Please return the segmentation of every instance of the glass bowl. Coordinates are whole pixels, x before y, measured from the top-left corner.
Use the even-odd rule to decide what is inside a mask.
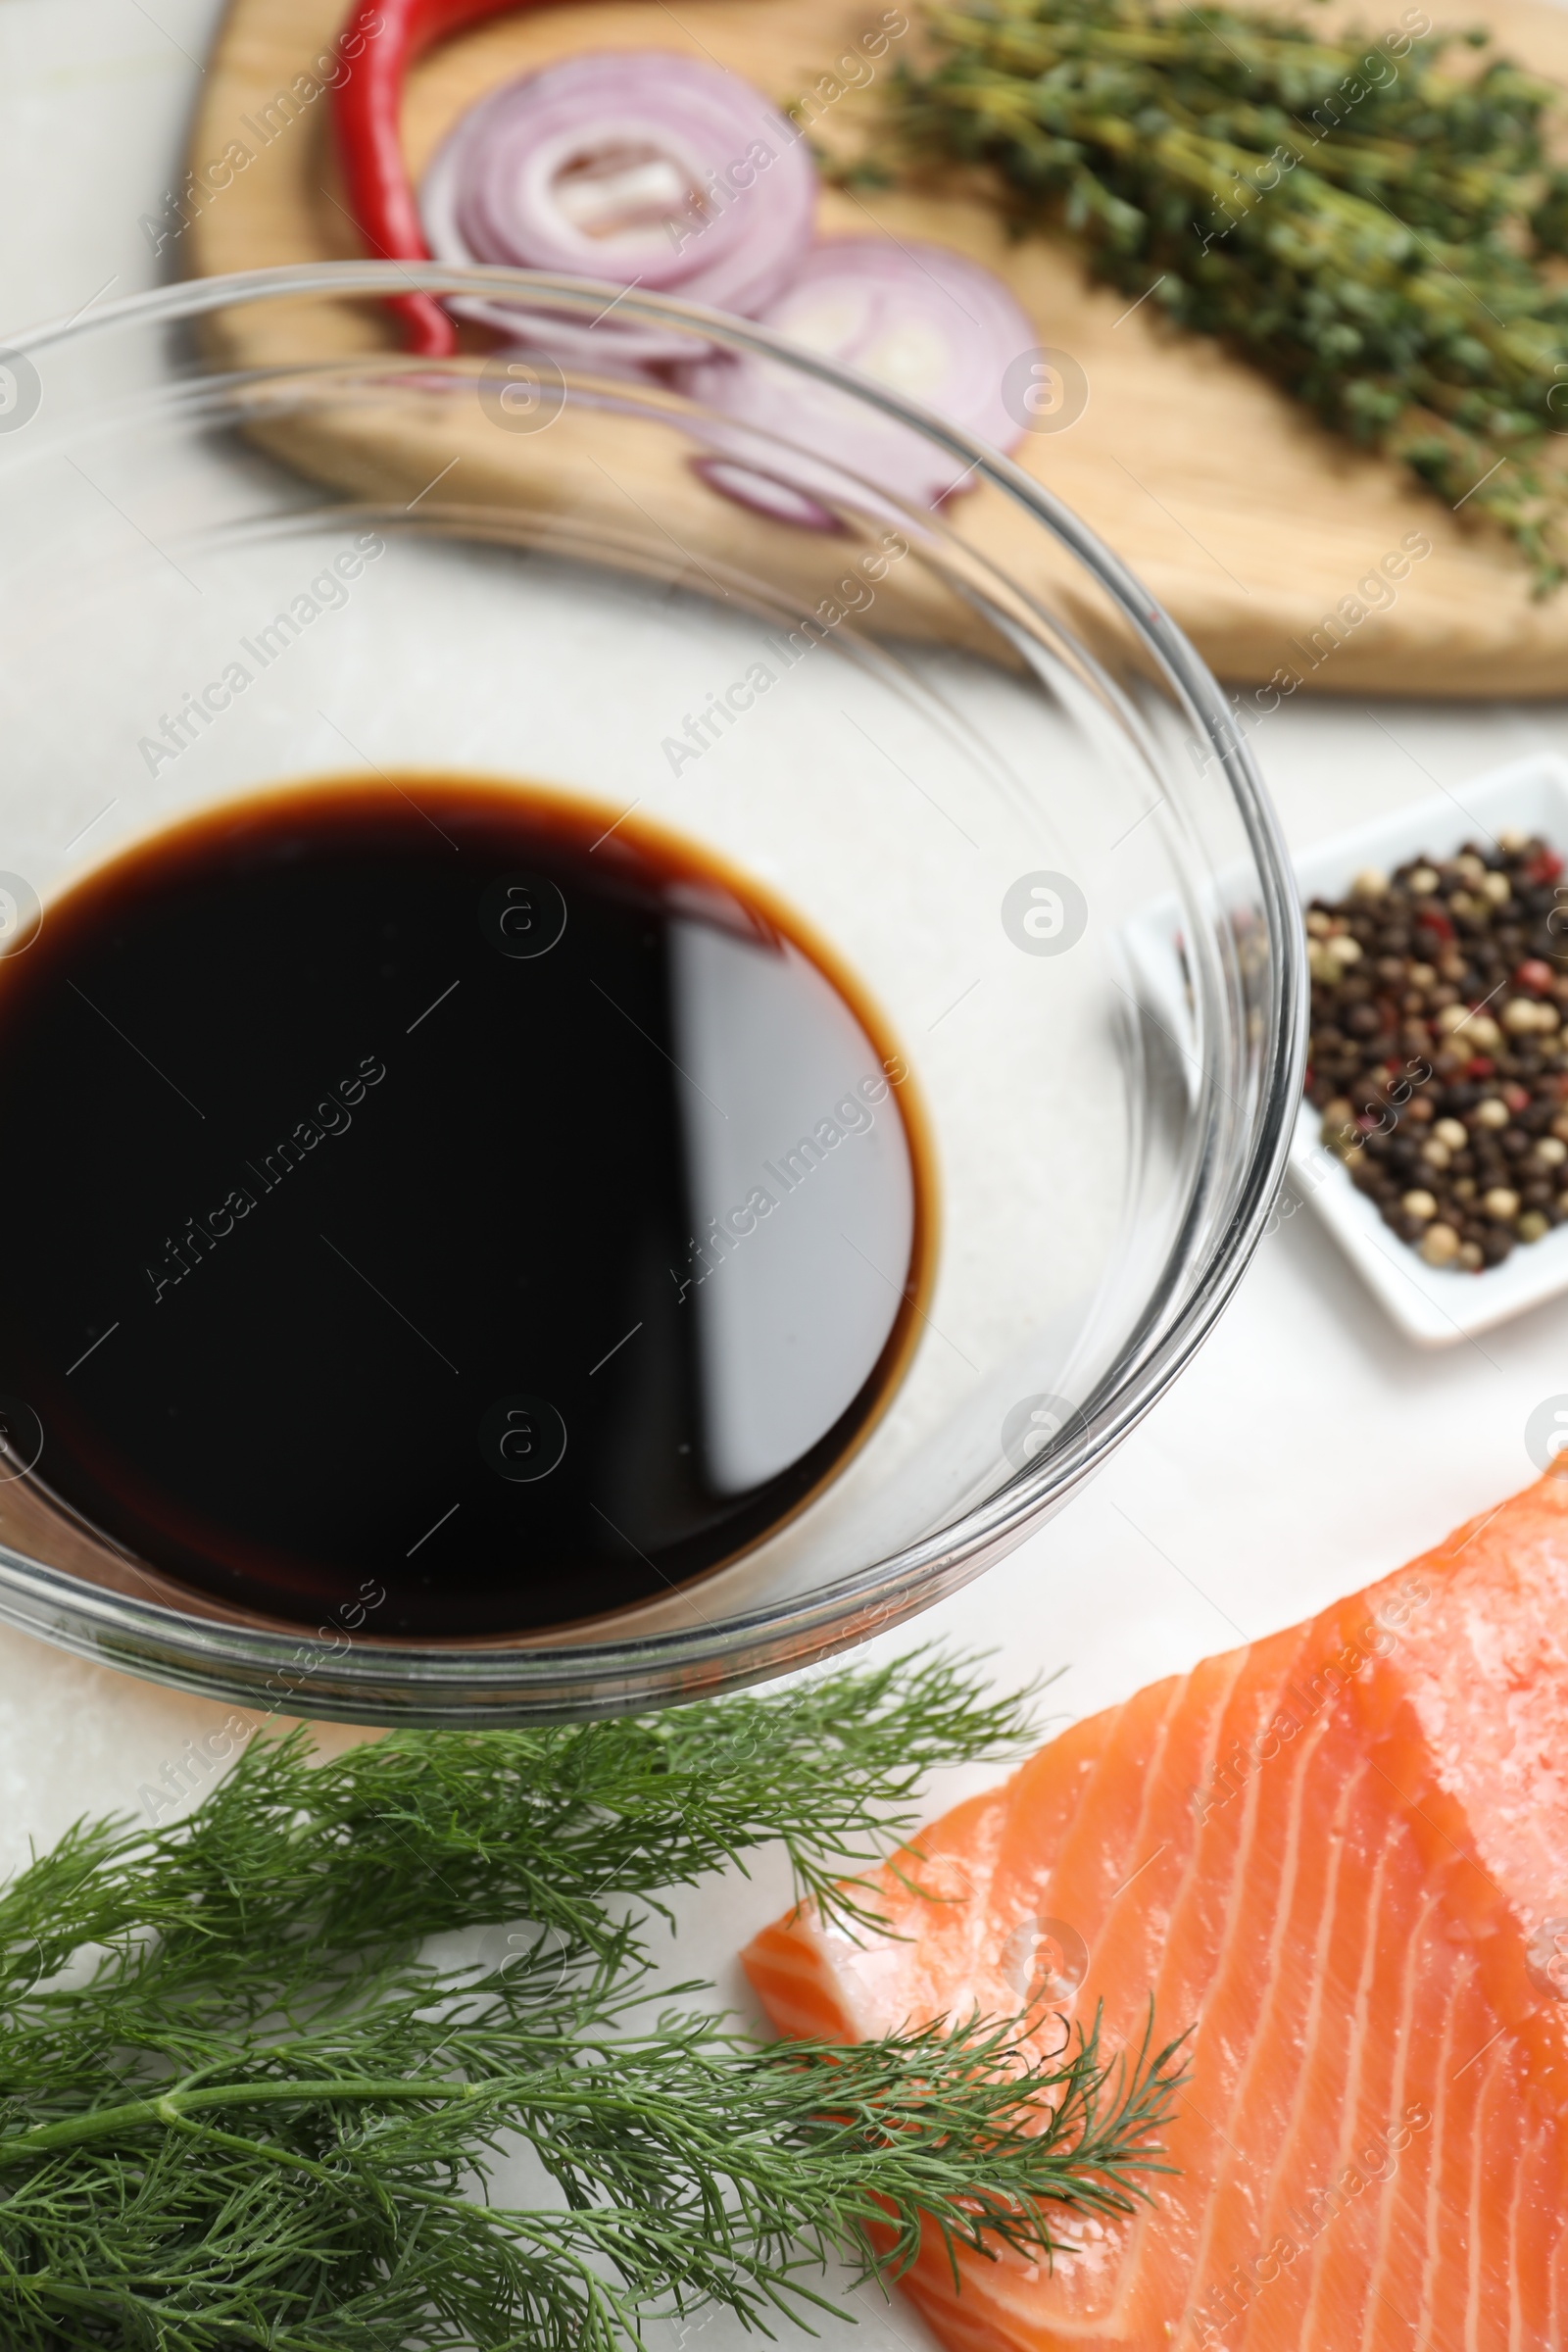
[[[0,644],[4,644],[0,934],[12,954],[83,873],[169,823],[287,784],[452,774],[555,792],[722,863],[789,912],[874,1010],[885,1090],[921,1167],[922,1264],[809,1269],[808,1283],[883,1285],[907,1343],[878,1418],[796,1514],[709,1574],[656,1600],[549,1633],[400,1637],[393,1610],[350,1595],[303,1627],[188,1591],[54,1501],[46,1415],[7,1398],[0,1501],[0,1617],[117,1667],[266,1708],[364,1722],[500,1723],[630,1711],[768,1677],[852,1645],[955,1591],[1050,1518],[1175,1378],[1223,1307],[1262,1231],[1281,1174],[1303,1073],[1305,986],[1294,889],[1274,817],[1220,689],[1156,603],[1065,509],[1015,466],[883,388],[745,323],[632,292],[612,307],[608,288],[514,271],[346,264],[189,282],[97,312],[0,354]],[[386,297],[415,288],[452,299],[460,318],[513,306],[519,345],[466,325],[472,347],[448,362],[404,356]],[[258,1478],[280,1446],[330,1443],[285,1393],[253,1438]],[[639,377],[616,369],[616,326],[648,327],[690,359]],[[898,493],[914,475],[953,485],[935,512]],[[10,1103],[8,1151],[24,1148],[25,1104]],[[421,1401],[410,1373],[407,1437],[417,1446]]]

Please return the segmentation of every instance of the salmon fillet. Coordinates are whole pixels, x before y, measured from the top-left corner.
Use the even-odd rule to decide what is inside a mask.
[[[1192,2029],[1189,2071],[1165,2143],[1178,2174],[1156,2182],[1152,2206],[1120,2222],[1068,2221],[1055,2266],[959,2251],[956,2288],[945,2250],[927,2245],[902,2284],[941,2342],[961,2352],[1563,2352],[1568,2334],[1568,1475],[1557,1470],[1397,1573],[1293,1630],[1211,1659],[1066,1731],[996,1789],[952,1809],[879,1875],[886,1928],[852,1936],[805,1906],[761,1932],[742,1959],[772,2022],[786,2034],[862,2038],[946,2017],[1042,2004],[1041,2051],[1102,2005],[1105,2047],[1140,2043],[1152,1996],[1156,2041]]]

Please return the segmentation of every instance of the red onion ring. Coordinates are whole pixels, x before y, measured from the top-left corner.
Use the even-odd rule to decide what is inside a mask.
[[[1006,406],[1003,379],[1039,347],[1035,329],[1004,285],[991,271],[942,247],[854,236],[818,244],[775,300],[758,315],[761,324],[868,377],[1004,451],[1017,446],[1027,425]],[[897,420],[762,359],[715,357],[690,369],[684,381],[692,397],[742,426],[772,435],[806,453],[757,467],[754,441],[750,490],[741,439],[719,444],[701,469],[715,486],[783,520],[796,504],[803,527],[811,527],[804,510],[852,496],[852,477],[860,476],[913,504],[934,507],[968,486],[971,468]]]
[[[752,316],[784,290],[809,246],[817,181],[802,134],[743,80],[713,66],[660,49],[584,54],[501,86],[461,117],[429,166],[420,192],[421,218],[433,258],[454,263],[497,264],[561,271],[675,294],[713,308]],[[690,359],[691,342],[609,316],[597,322],[549,321],[505,303],[464,302],[463,311],[517,340],[621,367]]]

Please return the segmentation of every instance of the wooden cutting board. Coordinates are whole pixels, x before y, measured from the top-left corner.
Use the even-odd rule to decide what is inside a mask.
[[[1283,666],[1310,690],[1476,697],[1568,692],[1568,591],[1535,602],[1521,562],[1485,518],[1452,514],[1390,464],[1348,451],[1256,374],[1206,339],[1171,333],[1148,302],[1130,311],[1122,294],[1089,285],[1071,249],[1046,237],[1008,245],[990,207],[975,195],[849,194],[823,189],[818,221],[826,234],[881,230],[943,243],[980,260],[1007,280],[1047,345],[1072,354],[1087,375],[1089,405],[1069,431],[1028,436],[1017,460],[1082,515],[1145,579],[1223,677],[1262,681]],[[174,269],[203,273],[362,255],[364,248],[340,199],[325,98],[307,102],[270,137],[267,111],[325,50],[348,13],[347,0],[233,0],[205,77],[189,159],[199,176],[237,140],[253,158],[166,249]],[[430,53],[410,77],[404,141],[416,177],[455,118],[495,83],[578,50],[656,46],[719,61],[785,105],[808,89],[881,19],[881,0],[594,0],[497,19]],[[1541,0],[1462,0],[1452,22],[1489,24],[1511,56],[1568,85],[1568,13]],[[404,453],[316,449],[308,464],[358,490],[392,477],[417,489],[431,478],[427,436]],[[973,521],[997,560],[1028,568],[1029,530],[999,496]],[[1356,583],[1423,540],[1432,548],[1394,588],[1361,598]],[[825,136],[876,94],[847,94],[822,122]],[[1360,19],[1375,31],[1398,19],[1391,0],[1375,0]],[[340,348],[366,334],[345,310]]]

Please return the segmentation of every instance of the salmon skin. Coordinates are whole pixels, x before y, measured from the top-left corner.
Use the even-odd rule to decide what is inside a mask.
[[[1191,2029],[1190,2071],[1164,2140],[1177,2175],[1153,2180],[1154,2203],[1127,2220],[1066,2222],[1055,2266],[959,2250],[956,2286],[944,2249],[928,2244],[902,2284],[950,2352],[1565,2352],[1568,2329],[1568,1471],[1553,1472],[1395,1575],[1293,1630],[1205,1661],[1054,1739],[1003,1786],[945,1814],[879,1875],[885,1928],[853,1937],[806,1906],[764,1930],[742,1954],[749,1981],[785,2034],[861,2038],[944,2017],[1037,2010],[1042,2048],[1103,2004],[1102,2046],[1138,2046],[1152,2003],[1159,2041]]]

